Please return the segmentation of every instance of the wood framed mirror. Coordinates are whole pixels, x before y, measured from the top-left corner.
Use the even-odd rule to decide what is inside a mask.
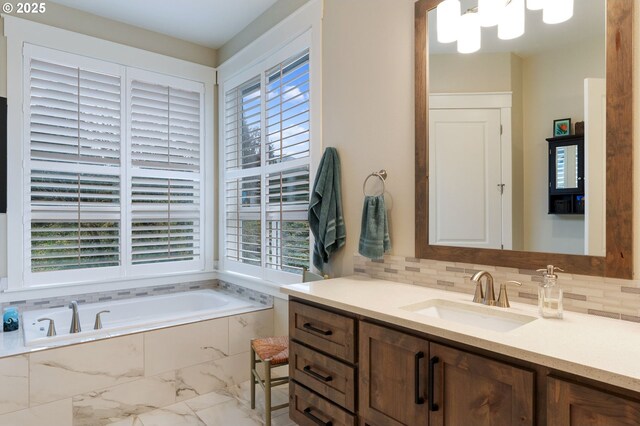
[[[429,84],[429,11],[434,10],[442,0],[418,0],[415,4],[415,216],[415,257],[473,264],[503,266],[531,270],[553,264],[563,268],[568,273],[629,279],[633,278],[633,89],[633,59],[632,50],[634,1],[626,0],[606,0],[606,65],[606,164],[606,205],[604,214],[606,222],[604,256],[583,255],[450,246],[430,244],[429,231]],[[580,2],[576,2],[574,7],[580,7]]]

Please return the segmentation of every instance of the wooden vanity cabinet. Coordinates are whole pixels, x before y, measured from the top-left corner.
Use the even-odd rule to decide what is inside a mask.
[[[392,329],[361,321],[359,325],[359,349],[360,353],[359,366],[359,414],[371,425],[406,426],[425,424],[428,416],[428,408],[426,399],[428,382],[427,365],[429,358],[429,344],[427,340],[415,337]]]
[[[640,425],[640,403],[629,399],[553,377],[548,377],[547,382],[547,426],[635,426]]]
[[[640,395],[636,393],[483,350],[389,325],[364,317],[295,299],[290,302],[290,417],[299,425],[366,426],[623,426],[640,425]]]
[[[432,381],[434,390],[433,401],[434,406],[429,415],[431,426],[478,425],[534,426],[534,373],[514,366],[439,344],[430,343],[430,362],[434,364]]]
[[[359,390],[360,414],[368,424],[394,426],[427,424],[441,426],[474,425],[493,425],[530,426],[534,424],[534,373],[513,366],[436,343],[379,325],[360,321],[360,358],[359,362],[360,380]]]

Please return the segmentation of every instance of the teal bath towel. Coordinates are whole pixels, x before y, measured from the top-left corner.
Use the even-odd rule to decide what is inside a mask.
[[[309,224],[315,239],[313,251],[313,263],[321,272],[333,253],[345,244],[346,235],[341,198],[341,168],[337,150],[330,147],[325,150],[319,166],[310,199],[309,212]]]
[[[382,258],[384,254],[390,250],[391,246],[389,234],[387,214],[383,195],[377,196],[365,196],[361,226],[361,233],[359,243],[359,252],[361,255],[371,259],[378,259]]]

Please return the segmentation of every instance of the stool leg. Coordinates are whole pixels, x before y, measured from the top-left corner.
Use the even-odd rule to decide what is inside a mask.
[[[271,426],[271,362],[268,360],[264,361],[265,373],[264,371],[265,377],[264,379],[265,383],[265,426]]]
[[[251,404],[251,409],[255,409],[256,396],[255,394],[256,390],[255,387],[257,383],[254,373],[256,365],[256,358],[255,360],[256,355],[252,345],[251,344],[250,355],[251,358],[250,363],[250,376],[251,382],[250,386]]]

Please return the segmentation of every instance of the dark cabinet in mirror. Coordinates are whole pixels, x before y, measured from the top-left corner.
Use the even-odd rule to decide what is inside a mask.
[[[416,198],[415,239],[416,257],[481,265],[491,265],[531,269],[549,264],[560,265],[569,273],[632,279],[633,261],[633,198],[633,151],[633,45],[633,14],[634,2],[626,0],[606,0],[605,66],[606,88],[606,123],[602,123],[605,143],[599,156],[605,168],[602,178],[603,187],[598,193],[607,197],[602,201],[606,244],[597,255],[582,255],[560,250],[555,246],[536,251],[527,251],[526,246],[520,248],[514,243],[515,250],[448,245],[430,234],[430,199],[437,199],[430,191],[430,180],[441,178],[435,170],[430,170],[430,120],[430,108],[444,108],[440,106],[429,106],[436,92],[445,93],[448,88],[434,87],[434,92],[430,91],[429,82],[436,83],[429,75],[431,67],[437,65],[442,69],[443,61],[431,63],[429,52],[430,38],[429,12],[438,6],[442,0],[418,0],[415,4],[415,193]],[[547,174],[543,172],[537,188],[542,197],[534,206],[543,208],[542,215],[547,216]],[[546,150],[544,146],[541,151],[536,151],[539,159],[527,166],[544,170],[547,159]],[[455,81],[467,83],[477,77],[475,68],[473,73],[461,73]],[[572,186],[567,179],[562,183],[566,188],[554,188],[555,192],[565,190]],[[530,152],[525,152],[522,158],[531,162]],[[535,139],[546,145],[545,136]],[[555,111],[555,117],[570,115]],[[486,185],[486,192],[497,187]],[[575,2],[575,8],[581,7],[582,2]],[[450,70],[447,75],[452,76],[456,74]]]
[[[570,135],[551,138],[546,139],[549,145],[549,195],[548,214],[585,214],[584,141],[584,135]]]

